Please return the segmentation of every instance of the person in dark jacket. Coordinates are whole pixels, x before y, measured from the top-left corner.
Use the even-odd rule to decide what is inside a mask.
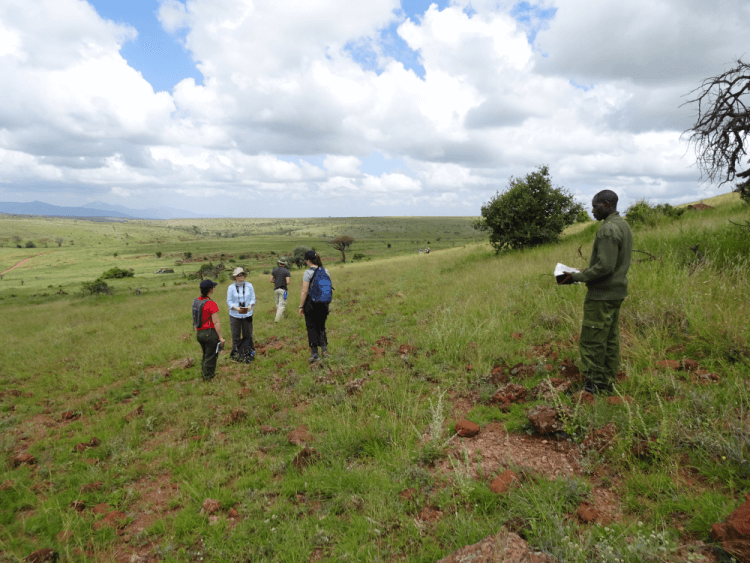
[[[310,285],[318,269],[324,270],[320,256],[315,251],[310,250],[303,256],[309,269],[303,274],[303,279],[299,310],[299,314],[304,316],[311,352],[310,363],[321,360],[318,350],[320,346],[320,354],[325,357],[328,351],[328,345],[326,329],[326,322],[329,312],[329,303],[313,302],[309,295]]]
[[[584,282],[587,287],[579,346],[581,358],[581,370],[585,379],[585,389],[590,393],[611,392],[618,372],[620,351],[619,334],[620,307],[628,292],[627,274],[631,261],[633,238],[630,227],[617,211],[618,196],[612,191],[604,190],[595,195],[592,202],[594,219],[603,222],[596,235],[588,268],[580,272],[565,272],[566,276],[560,283]]]

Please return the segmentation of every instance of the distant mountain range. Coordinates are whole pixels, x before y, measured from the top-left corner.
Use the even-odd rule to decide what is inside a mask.
[[[10,202],[0,202],[0,213],[23,215],[66,217],[106,217],[126,219],[165,219],[188,218],[214,218],[220,216],[212,215],[198,215],[184,210],[168,207],[163,207],[148,209],[133,209],[119,205],[113,205],[98,201],[93,202],[77,207],[70,207],[58,206],[37,201],[24,203]]]

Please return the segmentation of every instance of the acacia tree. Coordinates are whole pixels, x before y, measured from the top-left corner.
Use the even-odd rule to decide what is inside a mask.
[[[481,208],[481,217],[473,226],[480,231],[489,231],[490,244],[499,252],[504,249],[529,247],[557,241],[565,227],[575,222],[583,208],[563,187],[553,187],[547,166],[540,166],[537,171],[530,173],[524,178],[511,178],[507,190],[497,194]]]
[[[750,65],[739,58],[733,68],[719,75],[705,79],[701,85],[690,93],[692,97],[685,104],[697,104],[698,113],[695,124],[683,133],[688,136],[689,143],[693,145],[702,177],[711,182],[718,181],[720,185],[740,179],[734,190],[738,192],[743,200],[750,203],[750,168],[743,171],[737,169],[742,167],[742,158],[747,155],[748,134],[750,130]]]
[[[335,238],[328,243],[336,250],[340,251],[342,255],[342,262],[345,263],[346,261],[346,256],[345,252],[356,240],[350,236],[342,235]]]

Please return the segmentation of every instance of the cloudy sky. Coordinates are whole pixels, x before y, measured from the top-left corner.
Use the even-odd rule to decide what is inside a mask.
[[[43,201],[59,205],[79,205],[95,200],[141,209],[165,205],[194,212],[249,217],[405,215],[478,215],[481,204],[506,187],[510,176],[522,176],[546,163],[555,182],[587,204],[596,191],[607,188],[619,193],[622,208],[639,199],[676,204],[730,191],[701,183],[694,156],[680,136],[694,121],[695,107],[681,105],[704,78],[724,72],[739,57],[749,58],[750,1],[746,0],[540,0],[534,3],[493,0],[186,0],[2,0],[0,12],[0,201]]]

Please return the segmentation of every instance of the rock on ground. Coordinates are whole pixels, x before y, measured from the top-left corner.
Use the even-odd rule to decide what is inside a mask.
[[[475,544],[463,547],[436,563],[555,563],[554,559],[546,554],[532,552],[526,542],[515,533],[502,529],[498,534],[489,536]]]
[[[464,419],[456,423],[455,429],[458,436],[467,438],[476,436],[480,431],[480,427],[475,423]]]
[[[537,433],[544,435],[550,434],[564,430],[564,424],[557,409],[547,405],[541,404],[531,409],[526,415]]]
[[[750,563],[750,493],[746,497],[746,501],[730,514],[724,522],[712,525],[711,530],[711,536],[713,540],[721,543],[723,549],[734,557],[741,563]]]

